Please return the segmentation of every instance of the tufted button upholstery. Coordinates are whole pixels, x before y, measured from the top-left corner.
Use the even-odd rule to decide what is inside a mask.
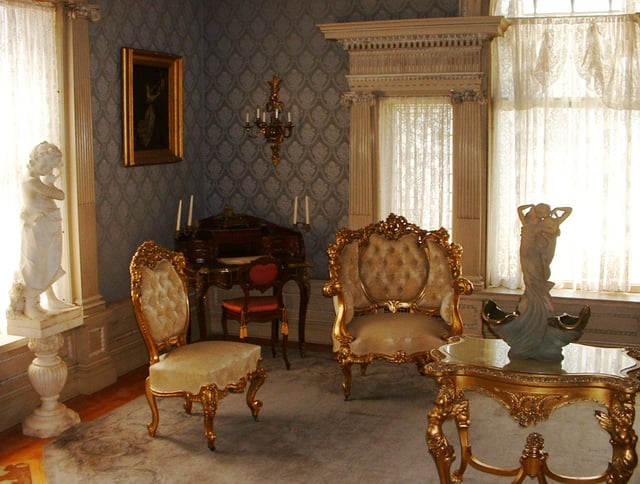
[[[323,286],[323,295],[334,298],[336,313],[332,334],[333,347],[343,371],[345,399],[350,395],[352,363],[359,363],[365,368],[375,358],[397,363],[415,362],[419,369],[429,360],[431,351],[441,345],[445,339],[462,334],[463,328],[458,306],[459,297],[472,291],[471,283],[461,276],[461,247],[449,242],[449,234],[443,229],[428,231],[407,222],[405,218],[391,214],[388,218],[358,230],[342,229],[336,236],[336,242],[328,247],[330,280]]]
[[[204,417],[204,432],[210,449],[215,449],[214,418],[220,401],[229,393],[246,393],[246,403],[256,420],[263,403],[255,398],[257,391],[265,381],[266,371],[260,366],[262,359],[260,345],[222,341],[203,341],[187,344],[186,334],[188,330],[190,315],[185,269],[186,261],[182,253],[172,251],[152,241],[146,241],[138,247],[132,258],[130,268],[132,302],[138,325],[149,353],[149,374],[145,384],[145,393],[151,410],[152,420],[147,427],[150,435],[154,437],[159,423],[159,411],[156,399],[163,397],[183,397],[185,410],[190,413],[194,402],[201,404]]]

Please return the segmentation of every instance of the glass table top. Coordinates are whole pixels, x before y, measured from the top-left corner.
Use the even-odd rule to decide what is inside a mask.
[[[613,348],[597,347],[574,343],[568,345],[563,348],[564,359],[559,362],[548,362],[533,360],[526,360],[510,359],[508,355],[509,347],[507,343],[500,339],[487,339],[467,336],[456,342],[444,345],[438,349],[445,355],[444,363],[459,363],[527,373],[558,375],[565,374],[605,375],[624,378],[628,376],[628,372],[639,367],[638,361],[628,355],[624,348]]]

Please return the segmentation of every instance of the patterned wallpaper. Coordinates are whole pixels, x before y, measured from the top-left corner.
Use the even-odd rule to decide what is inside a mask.
[[[119,0],[93,0],[101,9],[102,20],[90,26],[99,255],[100,289],[107,302],[129,296],[128,263],[138,243],[151,238],[171,247],[179,199],[186,205],[190,195],[194,194],[194,219],[220,213],[227,203],[237,212],[251,214],[281,225],[291,225],[294,197],[310,197],[311,230],[304,234],[308,257],[314,263],[311,278],[325,279],[327,271],[326,247],[334,240],[335,232],[348,222],[349,111],[339,103],[341,92],[347,91],[348,56],[337,43],[326,41],[316,25],[322,23],[406,18],[456,16],[458,0]],[[126,168],[122,166],[121,85],[120,49],[124,47],[167,52],[184,56],[185,158],[176,164]],[[267,83],[274,74],[282,79],[280,98],[291,112],[295,129],[293,135],[282,144],[280,165],[273,168],[269,144],[247,138],[242,128],[246,112],[252,113],[267,102],[270,91]]]

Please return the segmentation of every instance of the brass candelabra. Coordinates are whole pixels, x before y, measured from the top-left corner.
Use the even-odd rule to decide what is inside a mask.
[[[274,75],[271,81],[268,82],[272,92],[263,112],[259,107],[256,110],[256,116],[251,124],[248,111],[246,114],[246,121],[244,125],[244,129],[248,136],[252,138],[256,138],[262,135],[271,146],[273,164],[276,166],[280,163],[280,146],[283,141],[291,136],[294,126],[291,121],[291,113],[287,111],[287,120],[285,123],[282,119],[285,109],[284,103],[280,101],[278,95],[281,79]]]

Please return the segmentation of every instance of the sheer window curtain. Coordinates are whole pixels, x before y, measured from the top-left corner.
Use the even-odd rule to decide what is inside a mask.
[[[0,239],[2,247],[0,261],[0,335],[6,332],[5,310],[9,303],[9,291],[19,264],[21,233],[20,213],[22,206],[22,197],[20,187],[23,172],[29,159],[29,153],[34,146],[42,141],[49,141],[61,147],[59,123],[60,116],[59,87],[55,27],[56,15],[54,7],[37,5],[26,2],[9,2],[2,0],[0,4],[0,83],[3,114],[0,118],[0,218],[3,225]]]
[[[558,287],[589,291],[634,291],[640,282],[640,220],[637,215],[640,204],[640,34],[636,16],[622,14],[613,16],[538,18],[508,18],[512,25],[503,37],[494,42],[493,106],[494,124],[489,179],[488,282],[490,286],[522,287],[519,254],[520,225],[516,210],[522,204],[545,202],[553,206],[571,206],[574,213],[563,223],[551,269],[551,277]],[[497,15],[520,15],[519,2],[511,2],[508,9],[493,11]]]
[[[452,176],[452,132],[453,128],[452,111],[449,98],[395,97],[379,98],[379,168],[379,216],[384,219],[391,212],[404,216],[410,221],[424,228],[435,229],[444,227],[451,232]]]

